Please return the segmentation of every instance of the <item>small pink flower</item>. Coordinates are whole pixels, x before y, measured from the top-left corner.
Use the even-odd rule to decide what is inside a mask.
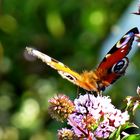
[[[114,114],[110,114],[112,115],[108,118],[113,122],[114,127],[119,127],[121,125],[125,124],[125,122],[129,120],[129,116],[127,111],[123,112],[123,113],[119,110],[116,109],[116,113]]]
[[[111,132],[115,131],[116,128],[112,126],[110,126],[109,121],[107,118],[105,121],[104,119],[103,123],[102,121],[94,133],[95,137],[100,138],[105,138],[105,139],[109,137],[110,133],[113,133]]]

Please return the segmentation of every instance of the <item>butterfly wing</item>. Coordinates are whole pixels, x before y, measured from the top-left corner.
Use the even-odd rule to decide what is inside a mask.
[[[124,74],[129,62],[128,58],[126,57],[129,52],[130,52],[132,44],[134,40],[135,34],[138,34],[139,32],[137,28],[136,27],[132,29],[125,34],[112,48],[106,55],[101,62],[98,67],[95,71],[95,72],[99,78],[100,79],[103,81],[105,87],[111,84],[117,80],[120,77]]]
[[[131,50],[131,46],[134,39],[135,35],[139,33],[137,28],[133,28],[124,35],[113,47],[106,55],[95,71],[86,72],[88,71],[86,71],[81,74],[79,74],[68,67],[62,63],[49,56],[38,51],[32,48],[27,47],[26,50],[27,48],[28,53],[40,59],[48,65],[54,69],[56,69],[60,75],[64,78],[68,80],[74,84],[81,87],[86,90],[91,91],[99,92],[111,84],[124,74],[129,62],[128,58],[126,57],[130,50]]]
[[[81,76],[76,72],[72,70],[68,67],[62,63],[51,57],[43,53],[42,53],[39,51],[29,47],[26,47],[27,52],[33,56],[34,56],[40,59],[48,65],[54,69],[56,69],[60,75],[64,78],[68,80],[74,84],[78,85],[79,86],[80,86],[79,83],[81,80]]]

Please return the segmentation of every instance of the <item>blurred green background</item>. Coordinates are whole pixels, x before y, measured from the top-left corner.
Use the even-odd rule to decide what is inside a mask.
[[[72,99],[77,96],[77,87],[74,85],[63,79],[53,70],[40,61],[29,56],[25,51],[25,46],[33,46],[39,50],[59,60],[73,69],[80,72],[94,68],[98,65],[100,59],[104,57],[99,55],[104,41],[108,36],[119,19],[124,12],[130,5],[133,0],[97,0],[99,1],[91,0],[84,0],[80,1],[72,0],[26,0],[22,1],[18,0],[0,0],[0,140],[55,140],[57,131],[59,129],[66,126],[66,124],[62,124],[50,118],[47,110],[48,108],[48,99],[59,93],[63,93],[69,95]],[[121,108],[123,99],[128,95],[136,95],[136,89],[140,81],[140,55],[139,57],[140,50],[137,50],[135,54],[131,59],[127,74],[114,84],[109,90],[105,92],[106,95],[110,95],[115,105],[119,108]],[[140,123],[139,117],[140,113],[138,111],[134,120],[138,126]]]

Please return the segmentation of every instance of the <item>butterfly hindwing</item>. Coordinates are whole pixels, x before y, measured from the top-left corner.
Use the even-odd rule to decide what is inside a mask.
[[[134,40],[135,34],[139,33],[138,29],[137,28],[133,28],[124,35],[112,48],[106,55],[102,61],[99,65],[96,71],[95,71],[100,78],[101,79],[107,83],[108,85],[113,83],[114,82],[120,77],[124,74],[129,62],[128,58],[126,57],[129,52],[130,52],[132,44]]]
[[[112,84],[125,73],[126,68],[127,68],[129,63],[129,59],[126,57],[125,57],[113,65],[109,70],[108,68],[107,75],[107,76],[102,77],[104,81],[106,81],[111,84]]]

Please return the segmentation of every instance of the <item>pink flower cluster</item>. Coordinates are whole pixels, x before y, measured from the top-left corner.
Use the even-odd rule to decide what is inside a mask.
[[[80,138],[81,137],[91,137],[91,139],[100,138],[108,138],[110,134],[114,131],[120,126],[124,124],[129,120],[129,116],[127,111],[123,112],[122,112],[114,107],[115,106],[111,104],[111,99],[109,98],[110,97],[98,95],[96,98],[94,95],[88,94],[83,95],[79,96],[79,98],[74,100],[75,110],[76,108],[75,112],[69,115],[68,122],[72,127],[72,129],[76,135]]]

